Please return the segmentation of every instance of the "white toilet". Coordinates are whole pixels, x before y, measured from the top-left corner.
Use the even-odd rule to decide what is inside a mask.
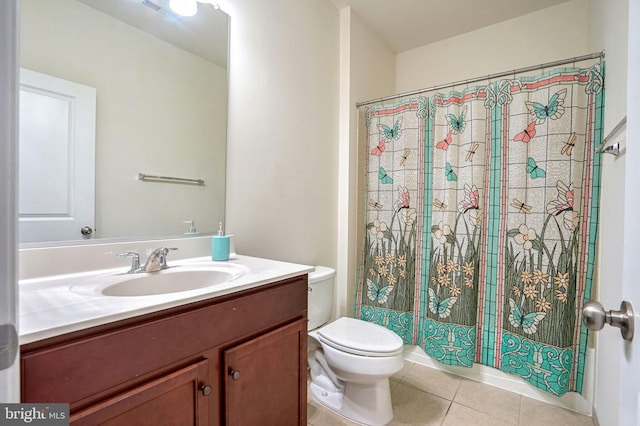
[[[328,324],[332,310],[335,271],[330,268],[319,266],[309,276],[308,314],[309,320],[309,364],[311,375],[310,393],[315,400],[346,418],[367,425],[383,425],[389,423],[393,417],[389,384],[389,377],[400,370],[403,365],[403,340],[390,330],[375,324],[347,317],[340,318]]]

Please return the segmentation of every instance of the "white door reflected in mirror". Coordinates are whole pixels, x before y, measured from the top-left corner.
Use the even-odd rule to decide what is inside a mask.
[[[19,143],[20,156],[19,173],[19,205],[20,243],[90,239],[93,233],[81,233],[83,227],[95,228],[95,148],[96,92],[94,88],[25,69],[20,70],[20,98]]]

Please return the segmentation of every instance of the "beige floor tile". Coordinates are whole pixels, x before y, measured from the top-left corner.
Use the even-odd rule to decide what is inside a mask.
[[[500,389],[492,386],[469,380],[462,380],[453,401],[455,402],[512,424],[518,424],[520,404],[521,395]]]
[[[545,403],[526,397],[522,397],[520,412],[520,417],[519,424],[523,426],[547,426],[551,425],[574,426],[593,426],[594,423],[591,417]]]
[[[393,377],[392,376],[389,380],[390,388],[391,391],[393,391],[393,389],[401,383],[401,380]]]
[[[441,424],[447,412],[450,402],[446,400],[401,383],[391,390],[392,401],[394,413],[394,417],[390,425],[398,426],[401,425],[412,425],[435,426]]]
[[[396,373],[391,377],[392,379],[401,380],[411,369],[416,364],[410,361],[405,360],[404,363],[403,367],[400,371]]]
[[[406,361],[404,368],[390,379],[390,385],[394,414],[394,418],[390,425],[495,426],[517,425],[522,426],[595,426],[592,418],[491,386],[458,377],[435,369]],[[309,395],[308,402],[308,426],[354,426],[358,424],[337,414],[318,403]]]
[[[401,383],[421,390],[426,392],[451,401],[454,397],[461,381],[459,377],[444,372],[436,369],[417,364],[413,364],[407,374],[402,378]]]
[[[512,426],[513,424],[504,421],[500,419],[459,404],[453,402],[442,426]]]
[[[401,382],[402,378],[406,376],[409,372],[414,364],[413,362],[407,361],[405,359],[403,367],[400,371],[393,375],[389,378],[390,386],[391,391],[395,387]]]
[[[353,422],[339,415],[312,399],[308,404],[307,409],[307,424],[311,426],[356,426],[358,423]]]

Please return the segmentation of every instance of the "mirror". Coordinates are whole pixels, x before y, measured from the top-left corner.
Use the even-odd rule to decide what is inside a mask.
[[[183,222],[193,220],[199,234],[214,232],[224,220],[227,99],[228,15],[209,4],[198,3],[198,13],[192,17],[183,17],[171,13],[168,0],[21,0],[20,59],[22,68],[94,88],[96,95],[95,131],[95,222],[89,243],[100,239],[132,239],[180,236],[189,231],[189,224]],[[138,179],[141,174],[203,180],[205,185]],[[65,245],[70,242],[48,241],[37,246]],[[28,168],[32,161],[21,157],[19,166]],[[80,242],[84,238],[79,230],[71,243]]]

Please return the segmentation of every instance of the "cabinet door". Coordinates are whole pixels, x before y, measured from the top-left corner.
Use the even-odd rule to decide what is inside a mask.
[[[273,425],[306,425],[306,365],[307,341],[306,318],[293,323],[224,351],[225,393],[225,423],[230,426]]]
[[[210,389],[205,389],[208,370],[208,360],[202,360],[179,370],[93,405],[72,415],[70,420],[72,425],[76,426],[80,425],[137,426],[154,426],[161,425],[165,426],[206,425],[209,417],[206,395],[210,394]]]

